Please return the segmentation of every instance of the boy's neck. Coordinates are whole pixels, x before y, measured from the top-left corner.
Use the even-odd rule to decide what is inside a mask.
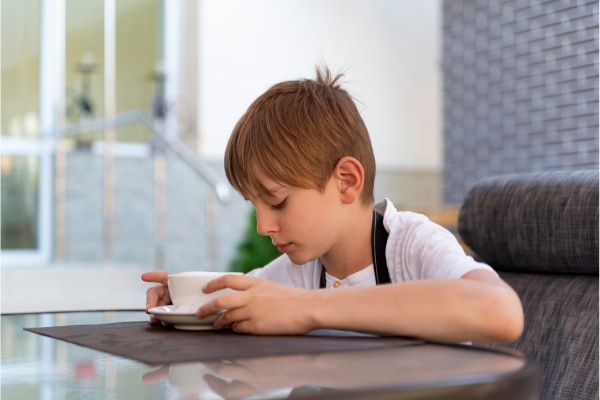
[[[373,211],[373,207],[360,207],[353,212],[346,225],[342,230],[337,246],[321,257],[321,261],[326,268],[328,274],[340,279],[344,279],[353,274],[367,267],[373,263],[371,243],[372,235]]]

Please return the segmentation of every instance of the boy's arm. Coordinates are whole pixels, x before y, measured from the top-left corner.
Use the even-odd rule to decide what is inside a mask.
[[[200,308],[196,315],[205,317],[223,309],[228,309],[215,323],[215,328],[219,329],[231,326],[234,331],[255,334],[300,334],[321,328],[352,330],[388,335],[412,336],[436,341],[455,342],[487,340],[496,341],[511,341],[517,339],[523,328],[523,310],[518,296],[510,287],[494,274],[484,270],[475,270],[456,280],[424,280],[362,288],[307,290],[282,285],[269,281],[240,276],[222,277],[208,284],[206,290],[210,292],[227,286],[243,292],[222,297]]]
[[[352,294],[334,290],[327,293],[317,293],[327,299],[315,312],[316,325],[329,324],[338,329],[364,330],[381,334],[412,336],[438,341],[452,342],[475,341],[512,341],[518,338],[523,328],[523,310],[518,296],[510,287],[494,274],[484,270],[476,270],[468,273],[459,280],[423,280],[358,289]]]

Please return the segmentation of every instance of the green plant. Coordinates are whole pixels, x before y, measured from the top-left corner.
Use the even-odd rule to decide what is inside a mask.
[[[229,269],[232,272],[241,272],[246,273],[254,269],[265,265],[277,257],[282,254],[273,245],[270,236],[263,236],[259,235],[256,229],[256,213],[253,208],[248,216],[247,224],[244,236],[237,246],[237,252],[230,264]]]

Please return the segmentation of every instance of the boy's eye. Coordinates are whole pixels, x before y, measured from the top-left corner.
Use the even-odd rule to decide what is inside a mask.
[[[277,204],[270,206],[274,209],[282,209],[286,204],[287,199],[285,199]]]

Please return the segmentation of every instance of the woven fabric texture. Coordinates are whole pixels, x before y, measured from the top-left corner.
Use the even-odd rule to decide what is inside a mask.
[[[525,311],[525,327],[522,337],[507,346],[516,348],[538,361],[542,371],[542,400],[585,399],[598,399],[599,355],[599,304],[598,193],[599,179],[597,170],[564,172],[548,172],[497,177],[480,182],[473,187],[467,196],[459,214],[459,232],[465,243],[475,252],[476,256],[498,270],[501,276],[519,295]]]
[[[478,257],[498,270],[528,272],[599,274],[598,223],[599,179],[597,170],[546,172],[522,175],[511,175],[488,179],[476,184],[467,195],[460,211],[458,230],[462,238]]]
[[[599,336],[598,319],[599,307],[598,300],[599,282],[597,277],[582,275],[555,275],[500,272],[500,276],[517,291],[522,301],[525,314],[525,329],[523,335],[516,341],[510,344],[502,343],[493,344],[503,347],[511,347],[521,351],[538,362],[542,372],[542,400],[587,399],[598,399],[599,393]]]

